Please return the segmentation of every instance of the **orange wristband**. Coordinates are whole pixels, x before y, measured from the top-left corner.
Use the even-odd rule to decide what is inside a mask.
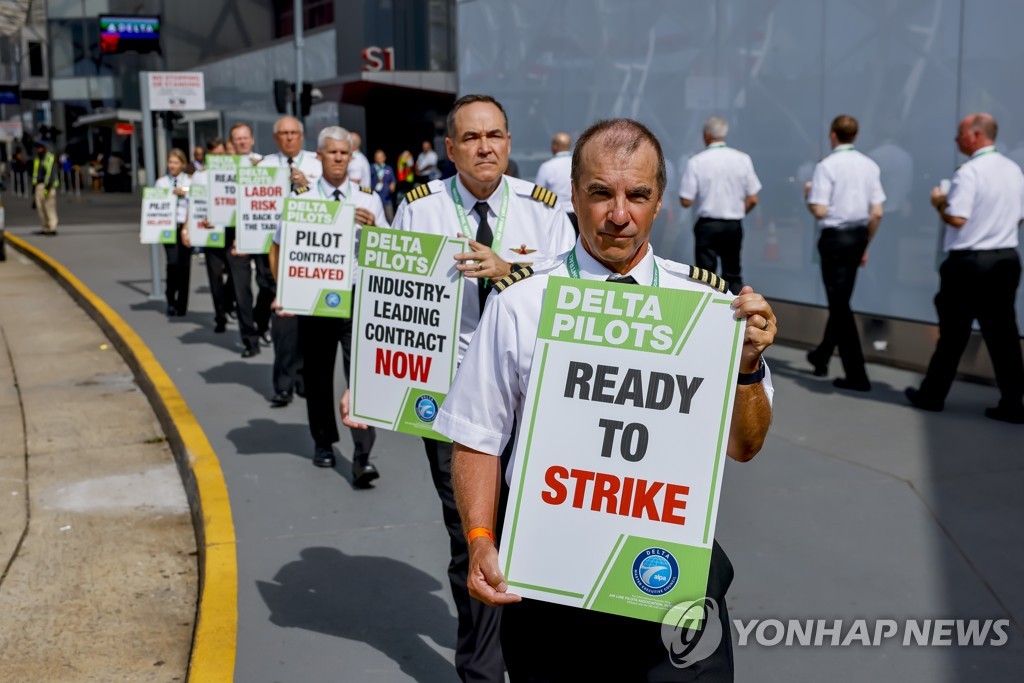
[[[467,535],[467,544],[472,543],[477,538],[482,537],[486,537],[493,543],[495,543],[495,537],[491,530],[483,527],[477,527],[469,531]]]

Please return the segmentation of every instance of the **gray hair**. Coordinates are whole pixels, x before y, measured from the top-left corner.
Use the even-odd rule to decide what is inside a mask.
[[[317,138],[317,151],[324,149],[328,139],[347,143],[351,152],[352,146],[349,131],[339,126],[328,126],[320,131]]]
[[[711,139],[720,140],[724,140],[728,134],[729,126],[728,122],[724,117],[713,115],[706,120],[704,126],[704,131]]]
[[[295,117],[291,116],[284,116],[275,121],[272,132],[276,135],[279,131],[279,124],[287,120],[295,121],[298,125],[301,134],[304,134],[304,126],[302,122]]]

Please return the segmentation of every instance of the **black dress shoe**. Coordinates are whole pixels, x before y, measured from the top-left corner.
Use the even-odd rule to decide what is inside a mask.
[[[941,412],[944,407],[944,402],[938,402],[929,400],[921,394],[919,389],[909,387],[905,389],[904,393],[910,404],[919,409],[932,412]]]
[[[265,346],[271,346],[273,342],[271,334],[269,330],[266,330],[260,333],[260,339]]]
[[[315,452],[313,462],[316,467],[332,468],[335,466],[335,457],[332,448],[328,447],[317,446]]]
[[[270,402],[272,407],[286,407],[292,400],[292,394],[287,392],[277,392],[271,397]]]
[[[1013,424],[1024,424],[1024,408],[1012,409],[999,406],[986,409],[984,414],[988,418]]]
[[[178,316],[178,311],[172,306],[168,306],[166,310],[166,316],[169,318]]]
[[[379,473],[375,466],[367,462],[356,461],[353,464],[352,474],[353,478],[353,485],[358,488],[368,488],[371,482],[379,478]]]
[[[868,380],[852,381],[847,378],[836,378],[833,383],[834,386],[841,389],[863,392],[869,392],[871,389],[871,385]]]
[[[815,377],[825,377],[828,373],[828,361],[822,364],[817,361],[813,351],[809,351],[806,356],[807,361],[811,364],[813,369],[812,372]]]
[[[214,333],[220,334],[226,332],[226,326],[225,322],[216,322],[214,329]]]
[[[232,320],[237,320],[238,316],[237,315],[237,311],[233,309],[229,311],[225,314]]]
[[[259,354],[261,349],[257,346],[247,347],[242,351],[241,356],[243,358],[249,358]]]

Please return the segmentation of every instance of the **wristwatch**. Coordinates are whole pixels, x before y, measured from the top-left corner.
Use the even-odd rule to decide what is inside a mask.
[[[765,362],[762,356],[759,360],[759,365],[757,370],[752,373],[738,373],[737,382],[738,385],[752,385],[762,382],[765,376]]]

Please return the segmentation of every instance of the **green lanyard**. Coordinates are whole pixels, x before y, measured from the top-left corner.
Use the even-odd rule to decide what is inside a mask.
[[[500,256],[500,251],[508,210],[510,189],[507,182],[503,180],[504,192],[501,202],[496,225],[494,231],[491,249]],[[452,195],[461,229],[463,234],[469,237],[471,232],[467,216],[461,196],[456,185],[456,178],[452,177],[451,185]],[[477,234],[473,233],[474,240]]]
[[[983,152],[977,153],[969,158],[971,159],[978,158],[987,154],[993,153],[998,150],[994,147]]]
[[[575,247],[569,254],[567,261],[567,267],[572,278],[576,279],[580,279],[580,272]],[[660,274],[657,262],[655,261],[653,265],[653,270],[652,287],[659,287],[660,279]]]
[[[840,153],[854,151],[855,149],[854,144],[848,144],[846,145],[842,145],[837,147],[834,151],[834,153]]]
[[[707,146],[708,149],[714,149],[727,147],[725,142],[716,142]]]

